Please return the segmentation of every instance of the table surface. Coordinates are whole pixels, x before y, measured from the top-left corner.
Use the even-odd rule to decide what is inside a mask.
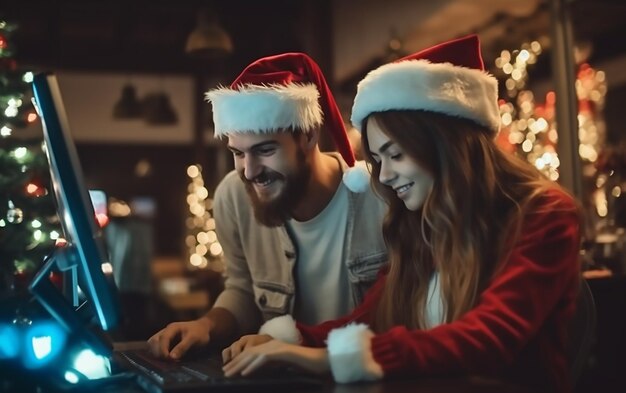
[[[413,392],[428,393],[453,393],[478,392],[487,393],[491,392],[498,393],[531,393],[528,389],[510,385],[501,381],[494,380],[478,377],[435,377],[408,379],[402,379],[373,382],[367,382],[348,384],[336,384],[329,377],[325,378],[321,377],[323,382],[319,387],[293,388],[277,387],[274,393],[284,392],[305,393],[405,393]],[[144,393],[132,378],[126,378],[113,383],[107,382],[97,382],[90,386],[77,386],[77,389],[70,389],[69,392],[88,392],[107,393],[111,392],[124,393]],[[9,383],[0,376],[0,392],[14,392],[16,388],[27,393],[31,391],[41,393],[55,392],[59,390],[49,388],[44,381],[36,382],[42,375],[35,376],[26,384],[23,378],[28,375],[22,375],[17,382]],[[146,342],[129,342],[125,343],[116,343],[115,350],[123,350],[145,348]]]
[[[323,393],[406,393],[412,392],[429,393],[447,393],[482,392],[487,393],[491,392],[498,393],[529,393],[529,390],[516,386],[511,386],[505,382],[478,377],[450,377],[403,379],[375,382],[367,382],[348,384],[336,384],[328,377],[320,388],[313,388],[289,389],[288,392]],[[118,351],[146,348],[146,342],[121,342],[115,344],[114,348]],[[143,392],[137,387],[129,387],[128,393]],[[280,391],[286,391],[281,386]]]
[[[441,377],[439,378],[423,378],[398,380],[378,382],[370,382],[347,384],[336,384],[328,380],[319,388],[286,389],[282,387],[278,388],[275,393],[283,392],[304,393],[425,393],[492,393],[530,393],[529,390],[516,386],[512,386],[502,382],[475,377]],[[144,392],[139,387],[130,385],[124,387],[120,390],[119,384],[116,388],[109,390],[122,393],[139,393]],[[108,393],[108,389],[99,389],[97,393]]]

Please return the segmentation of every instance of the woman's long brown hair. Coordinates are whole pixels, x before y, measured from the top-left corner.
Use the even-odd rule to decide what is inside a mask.
[[[383,235],[389,251],[390,268],[381,299],[373,315],[372,328],[380,332],[399,324],[416,329],[426,328],[424,312],[430,279],[435,269],[439,272],[445,322],[456,320],[475,305],[478,295],[498,268],[498,261],[504,258],[507,247],[519,233],[521,217],[526,206],[545,190],[555,186],[528,163],[499,149],[493,141],[493,132],[470,121],[437,113],[413,110],[377,112],[364,121],[372,119],[403,152],[433,176],[434,184],[419,211],[409,211],[393,190],[379,182],[380,167],[370,154],[365,125],[362,133],[365,158],[372,165],[372,181],[375,189],[388,203],[389,209],[383,225]]]

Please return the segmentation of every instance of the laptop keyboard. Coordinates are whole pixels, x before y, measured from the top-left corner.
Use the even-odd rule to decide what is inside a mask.
[[[159,360],[151,356],[148,351],[123,351],[118,353],[137,370],[137,382],[145,390],[152,393],[185,392],[205,392],[208,387],[216,391],[241,392],[246,391],[257,392],[260,387],[271,388],[277,393],[286,389],[290,391],[294,388],[318,388],[323,385],[320,380],[290,372],[283,371],[272,375],[253,377],[242,377],[228,378],[224,376],[222,369],[222,362],[220,358],[212,357],[199,360],[176,362]]]
[[[221,371],[221,363],[216,359],[209,359],[203,360],[203,366],[185,363],[183,364],[176,362],[158,360],[151,356],[148,352],[140,351],[130,351],[121,353],[129,362],[154,378],[162,384],[176,382],[209,381],[218,379],[222,380],[226,379]]]

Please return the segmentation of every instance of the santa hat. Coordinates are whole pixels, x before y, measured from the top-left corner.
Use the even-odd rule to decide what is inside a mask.
[[[367,116],[373,112],[380,112],[390,110],[425,110],[468,119],[486,127],[497,134],[500,126],[500,117],[498,103],[498,84],[496,78],[485,71],[480,49],[479,39],[475,34],[443,43],[382,66],[372,71],[359,83],[352,110],[351,123],[360,131]]]
[[[231,83],[230,87],[222,87],[206,92],[206,99],[212,103],[215,137],[220,137],[238,133],[268,133],[291,129],[298,129],[305,132],[320,126],[325,122],[339,152],[347,164],[352,167],[355,163],[355,157],[347,135],[343,120],[334,98],[318,65],[308,55],[301,53],[287,53],[259,59],[251,64]],[[346,183],[353,191],[361,191],[363,181],[358,181],[354,188],[350,184]]]

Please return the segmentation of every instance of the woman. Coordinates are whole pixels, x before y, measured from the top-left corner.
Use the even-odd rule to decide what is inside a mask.
[[[480,374],[551,391],[568,391],[565,352],[567,323],[573,314],[578,286],[579,212],[574,200],[525,161],[500,150],[493,141],[499,129],[496,79],[485,72],[476,35],[439,45],[373,71],[359,84],[351,121],[362,133],[365,156],[371,166],[373,185],[390,206],[383,230],[391,258],[365,300],[350,316],[312,327],[295,324],[288,315],[267,322],[258,335],[244,337],[224,351],[225,375],[248,374],[269,362],[280,361],[297,365],[314,372],[331,372],[338,383],[410,375]]]

